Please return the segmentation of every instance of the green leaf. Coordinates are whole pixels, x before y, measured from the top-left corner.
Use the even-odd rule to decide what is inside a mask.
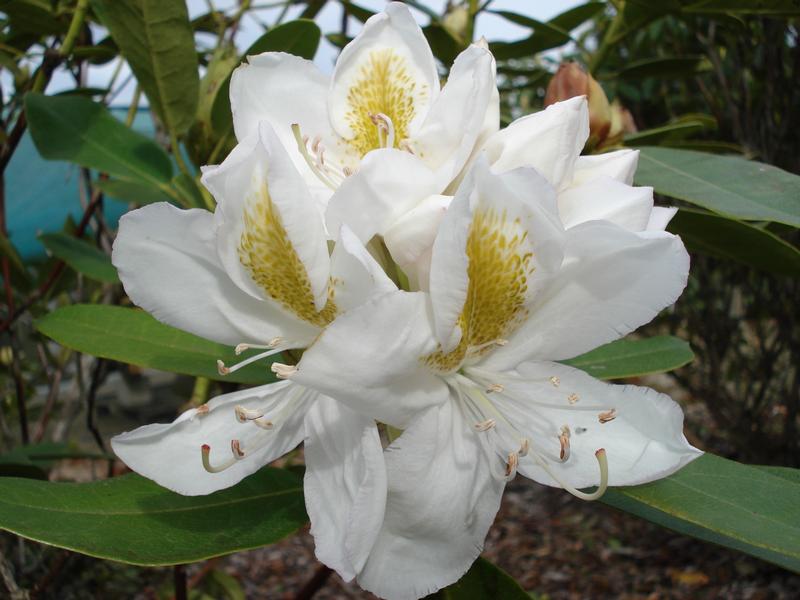
[[[147,96],[153,110],[170,131],[179,136],[186,132],[192,123],[197,109],[199,86],[198,64],[192,28],[188,16],[186,3],[182,0],[131,0],[124,2],[117,0],[90,0],[94,11],[110,32],[130,66],[140,86]]]
[[[587,3],[577,6],[564,12],[549,20],[550,24],[565,31],[570,31],[602,12],[606,6],[606,2],[587,2]]]
[[[635,178],[635,184],[653,186],[656,192],[692,203],[720,214],[747,220],[763,220],[779,222],[796,227],[800,226],[800,177],[773,166],[739,157],[725,156],[672,148],[649,147],[641,148],[638,168]]]
[[[800,14],[800,4],[795,0],[704,0],[684,7],[682,11],[692,13],[703,13],[707,14],[724,13],[785,16],[791,16]]]
[[[164,192],[163,188],[154,186],[144,183],[130,181],[111,179],[98,179],[93,182],[94,186],[101,190],[112,199],[128,203],[143,205],[158,202],[175,202],[171,196]]]
[[[143,566],[158,566],[187,563],[274,543],[290,534],[306,522],[301,480],[286,470],[264,468],[235,486],[206,496],[187,497],[171,492],[136,474],[87,483],[59,483],[13,478],[2,479],[3,493],[0,497],[0,528],[32,540],[98,557]],[[166,463],[164,468],[177,468]]]
[[[110,257],[93,245],[68,234],[59,232],[39,235],[39,239],[51,254],[64,261],[76,271],[96,281],[107,283],[119,283],[117,272],[111,262]]]
[[[508,600],[530,600],[530,595],[508,574],[487,560],[479,557],[466,574],[457,582],[430,597],[439,600],[483,600],[489,598]]]
[[[573,40],[568,32],[553,24],[539,21],[526,16],[520,15],[506,11],[489,11],[502,16],[513,23],[534,29],[530,37],[510,42],[492,42],[490,47],[497,60],[505,60],[515,58],[530,57],[539,52],[565,44]]]
[[[275,381],[267,360],[245,367],[226,376],[219,375],[215,362],[220,359],[229,364],[242,360],[254,352],[244,353],[237,357],[232,348],[206,340],[163,324],[141,310],[116,306],[100,305],[73,305],[60,308],[36,321],[36,326],[39,331],[64,346],[81,352],[130,364],[218,380],[250,384],[263,384]]]
[[[316,53],[321,37],[321,31],[314,21],[303,19],[299,19],[278,26],[266,32],[253,43],[242,55],[242,60],[248,56],[270,51],[282,51],[311,60]],[[216,132],[221,133],[232,129],[232,118],[230,104],[230,75],[219,88],[214,100],[212,110],[212,123]]]
[[[766,229],[722,216],[690,209],[681,209],[671,221],[668,228],[670,232],[680,235],[688,249],[692,251],[738,262],[764,271],[796,277],[800,275],[800,250]]]
[[[693,56],[662,57],[645,59],[632,62],[620,71],[612,75],[603,77],[609,79],[621,79],[632,80],[655,77],[661,80],[687,77],[691,77],[710,69],[711,65],[705,56]]]
[[[680,367],[692,361],[694,356],[688,343],[672,336],[657,336],[639,340],[622,339],[610,343],[577,357],[561,362],[585,371],[595,377],[602,379],[617,379],[669,371]]]
[[[681,533],[738,550],[800,573],[800,471],[785,469],[777,472],[772,469],[749,466],[709,454],[705,454],[671,476],[653,483],[631,487],[610,488],[602,499],[606,503]],[[613,470],[613,460],[609,460],[609,468]]]
[[[172,164],[167,154],[152,140],[130,129],[113,117],[103,105],[79,96],[46,96],[29,92],[25,98],[25,109],[33,141],[42,157],[51,160],[65,160],[106,173],[124,180],[147,183],[156,187],[169,181],[172,175]]]
[[[708,130],[713,130],[717,128],[716,120],[712,117],[699,113],[694,113],[679,117],[666,124],[631,134],[625,135],[625,144],[629,146],[658,145],[663,145],[667,142],[681,140]]]

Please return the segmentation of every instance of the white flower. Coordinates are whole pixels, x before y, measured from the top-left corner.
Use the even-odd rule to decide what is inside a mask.
[[[545,110],[520,118],[505,128],[490,134],[476,145],[470,164],[484,154],[494,173],[503,173],[518,167],[534,167],[557,191],[558,212],[566,229],[587,221],[605,220],[647,237],[651,231],[663,231],[677,209],[654,207],[652,187],[632,187],[639,154],[638,150],[625,149],[600,155],[579,156],[589,134],[589,115],[585,97],[578,97],[551,105]],[[346,182],[332,200],[327,216],[329,225],[351,224],[363,241],[376,234],[382,235],[389,251],[416,289],[427,289],[430,253],[437,227],[452,196],[432,195],[423,177],[416,178],[417,184],[404,190],[402,200],[394,187],[379,179],[379,173],[365,170],[360,177]],[[395,208],[384,224],[373,222],[371,228],[365,221],[376,212],[366,208],[374,197],[392,195],[381,204],[390,204]],[[462,177],[458,176],[448,187],[448,194],[455,190]]]
[[[147,206],[123,216],[112,257],[130,299],[163,322],[217,342],[237,346],[237,353],[249,347],[265,351],[234,366],[218,365],[223,374],[283,350],[307,347],[334,318],[371,296],[397,289],[351,232],[344,227],[330,257],[322,217],[305,184],[270,127],[262,123],[220,166],[204,169],[203,181],[218,201],[216,211],[180,210],[166,203]],[[386,480],[381,443],[374,420],[301,385],[281,382],[219,396],[201,407],[184,412],[174,423],[145,426],[112,439],[113,450],[129,467],[165,487],[186,495],[206,494],[230,486],[305,441],[305,495],[318,557],[349,580],[362,568],[384,515]]]
[[[243,140],[262,120],[271,123],[320,203],[324,205],[333,191],[360,170],[379,171],[380,187],[417,185],[440,193],[462,168],[488,121],[496,131],[499,118],[497,91],[494,82],[494,60],[486,48],[473,45],[459,55],[452,68],[447,84],[441,90],[435,60],[418,24],[404,3],[394,2],[366,22],[362,31],[342,50],[330,80],[309,61],[285,53],[271,52],[249,57],[248,63],[237,69],[232,78],[230,95],[236,137]],[[374,201],[375,220],[392,208],[377,197]],[[335,223],[330,229],[337,232],[341,223]],[[350,225],[362,239],[356,223]]]
[[[393,291],[346,312],[322,333],[287,378],[337,398],[356,411],[374,414],[378,419],[406,431],[385,451],[389,490],[383,527],[358,579],[362,587],[388,598],[418,598],[457,580],[480,553],[485,536],[497,510],[506,480],[518,472],[545,485],[560,486],[585,499],[600,496],[608,485],[641,484],[668,475],[700,454],[682,436],[682,410],[668,397],[645,388],[604,384],[580,371],[557,363],[627,334],[675,301],[686,284],[689,260],[680,238],[661,231],[642,236],[610,221],[587,221],[565,229],[559,217],[555,189],[532,169],[516,169],[500,175],[492,173],[485,159],[480,159],[460,187],[439,228],[432,250],[430,293]],[[595,493],[580,492],[579,488],[599,486]]]

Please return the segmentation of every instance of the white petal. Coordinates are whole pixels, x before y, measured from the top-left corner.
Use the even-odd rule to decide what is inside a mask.
[[[334,297],[336,304],[340,311],[348,310],[361,304],[372,297],[396,290],[396,286],[349,228],[343,226],[331,257],[331,276],[334,288]]]
[[[653,187],[633,187],[606,176],[602,176],[578,186],[571,186],[561,192],[558,197],[559,210],[564,226],[568,229],[580,223],[593,220],[605,220],[610,221],[630,231],[641,231],[645,229],[653,209]]]
[[[654,232],[647,238],[604,221],[590,221],[566,231],[567,243],[563,267],[540,291],[530,309],[527,321],[512,335],[508,344],[489,355],[486,364],[496,369],[510,368],[524,360],[559,360],[573,357],[624,336],[654,318],[660,310],[674,303],[684,288],[688,277],[689,257],[680,239],[670,234]]]
[[[398,291],[383,295],[345,313],[328,326],[310,348],[304,353],[292,380],[333,397],[352,409],[399,428],[405,427],[414,415],[428,407],[443,402],[447,397],[447,389],[444,383],[423,364],[422,358],[436,349],[424,294]]]
[[[369,153],[362,161],[358,171],[345,180],[330,199],[326,215],[328,230],[336,233],[344,223],[365,243],[377,234],[381,235],[399,218],[429,196],[438,191],[434,173],[418,158],[406,152],[393,149],[381,149]]]
[[[632,185],[639,158],[639,151],[631,149],[622,149],[620,150],[597,155],[580,156],[577,160],[571,185],[578,186],[603,176],[612,178],[625,184]]]
[[[382,113],[392,118],[398,131],[412,132],[426,117],[430,103],[434,101],[439,91],[439,80],[433,56],[424,35],[407,7],[401,3],[390,3],[383,12],[370,17],[354,40],[343,49],[336,63],[328,99],[329,112],[332,126],[347,141],[356,136],[359,123],[370,129],[369,113]],[[358,150],[360,155],[378,146]]]
[[[650,215],[646,228],[647,231],[664,231],[671,220],[679,210],[677,208],[669,207],[654,207]]]
[[[378,534],[383,520],[387,493],[387,479],[380,437],[374,420],[351,411],[331,398],[320,396],[305,418],[306,437],[304,447],[306,470],[304,484],[305,502],[311,521],[311,533],[315,541],[315,554],[319,560],[336,571],[346,581],[352,580],[362,569]]]
[[[501,470],[503,466],[493,460],[482,445],[480,437],[465,420],[454,399],[420,416],[385,452],[389,483],[386,514],[382,528],[365,567],[358,580],[362,587],[382,597],[397,600],[413,600],[427,595],[458,580],[481,553],[486,535],[499,507],[505,483],[491,469]]]
[[[652,481],[669,475],[699,456],[701,452],[689,444],[683,433],[683,413],[679,405],[668,396],[648,388],[629,385],[613,385],[602,382],[577,369],[556,363],[530,362],[521,364],[515,371],[498,376],[505,386],[504,393],[492,397],[495,404],[520,431],[531,436],[532,450],[527,457],[520,459],[519,472],[546,485],[561,486],[533,458],[535,448],[543,449],[549,455],[548,466],[562,481],[578,488],[599,485],[600,477],[595,451],[605,449],[608,463],[609,485],[635,485]],[[569,427],[569,455],[566,461],[559,461],[560,444],[558,436],[563,426]],[[606,423],[599,421],[601,413],[605,416]],[[553,386],[552,377],[557,378],[558,386]]]
[[[329,85],[329,77],[321,72],[311,61],[284,52],[269,52],[248,57],[248,62],[235,69],[232,75],[230,89],[231,107],[236,138],[240,141],[257,132],[261,120],[270,123],[289,154],[295,166],[307,182],[313,196],[321,201],[327,200],[331,192],[310,169],[297,148],[297,144],[291,129],[292,124],[299,124],[302,133],[312,139],[318,136],[329,139],[333,134],[328,118],[326,101]],[[331,143],[326,145],[335,150],[336,145]]]
[[[133,302],[164,323],[217,342],[232,345],[244,342],[261,343],[278,336],[304,341],[311,341],[316,334],[315,329],[286,315],[283,311],[244,292],[233,283],[219,260],[216,249],[214,216],[207,211],[199,209],[182,210],[166,203],[157,203],[129,212],[121,218],[111,258],[118,271],[126,292]]]
[[[184,495],[203,495],[231,486],[297,446],[304,437],[303,418],[317,395],[289,382],[280,382],[216,397],[207,403],[209,413],[203,414],[195,409],[184,412],[173,423],[148,425],[112,438],[111,445],[118,457],[133,470],[164,487]],[[245,455],[220,473],[210,473],[203,467],[201,446],[210,445],[209,459],[213,467],[233,459],[232,440],[238,440]],[[238,423],[235,412],[236,406],[263,412],[265,420],[273,421],[273,429],[266,430],[251,422]]]
[[[533,167],[538,171],[557,189],[561,189],[571,181],[576,161],[588,137],[589,129],[588,107],[585,97],[580,96],[550,105],[545,110],[520,118],[488,139],[484,147],[494,171],[499,173],[523,166]]]
[[[427,281],[430,265],[432,247],[440,224],[449,205],[452,200],[452,196],[431,195],[396,221],[384,234],[384,241],[392,257],[409,278],[423,289],[427,289]]]
[[[495,118],[491,103],[497,91],[495,80],[495,63],[490,51],[472,44],[457,57],[446,84],[427,117],[411,140],[412,149],[433,169],[437,171],[440,185],[437,192],[443,191],[459,173],[475,148],[478,137],[484,130],[487,119],[494,122],[494,129],[498,127],[499,115]]]
[[[232,277],[242,288],[256,297],[275,298],[255,281],[240,259],[240,244],[246,229],[245,215],[249,211],[257,211],[271,205],[279,217],[279,222],[270,222],[274,230],[266,234],[252,233],[266,242],[274,242],[274,234],[286,235],[289,247],[279,245],[269,250],[270,258],[276,258],[278,251],[285,252],[284,263],[292,263],[294,253],[300,261],[310,284],[315,306],[319,311],[325,305],[330,267],[325,230],[321,215],[303,180],[293,165],[270,125],[262,121],[257,133],[240,143],[221,165],[204,169],[202,180],[218,201],[216,213],[218,249],[221,260]],[[260,224],[260,219],[254,217],[254,222]]]
[[[475,265],[475,275],[484,278],[469,281],[467,245],[474,227],[487,227],[475,234],[478,243],[474,251],[481,256],[489,257],[493,252],[485,247],[494,245],[489,236],[502,235],[507,240],[515,238],[521,239],[517,255],[530,255],[530,264],[533,274],[525,284],[527,288],[526,297],[532,299],[546,276],[560,266],[563,254],[563,228],[557,214],[554,188],[532,168],[518,169],[497,175],[490,170],[485,159],[480,157],[460,187],[443,220],[433,247],[430,282],[430,292],[437,338],[446,352],[453,348],[459,340],[457,324],[467,299],[468,289],[474,289],[476,294],[484,294],[492,284],[490,269],[504,265]],[[496,289],[496,293],[506,293],[505,289]]]

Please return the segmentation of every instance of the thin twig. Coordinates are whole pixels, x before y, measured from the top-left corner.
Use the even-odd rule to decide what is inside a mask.
[[[97,392],[103,380],[107,363],[106,359],[98,358],[95,364],[87,395],[87,401],[86,408],[87,412],[86,421],[87,426],[102,453],[106,453],[105,445],[94,421],[94,411]]]
[[[187,579],[184,565],[175,565],[173,568],[174,594],[174,600],[187,600],[188,595],[187,586]]]
[[[324,585],[333,572],[330,568],[324,565],[320,565],[311,578],[295,596],[295,600],[310,600]]]

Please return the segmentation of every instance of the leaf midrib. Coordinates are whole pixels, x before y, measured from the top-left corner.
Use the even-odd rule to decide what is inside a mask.
[[[108,517],[119,516],[145,516],[205,510],[228,506],[275,497],[302,492],[302,487],[298,486],[276,492],[272,492],[224,501],[188,507],[182,507],[145,511],[109,511],[71,510],[55,507],[32,506],[24,503],[12,503],[0,497],[0,503],[13,508],[23,507],[27,509],[54,513],[75,515]]]

